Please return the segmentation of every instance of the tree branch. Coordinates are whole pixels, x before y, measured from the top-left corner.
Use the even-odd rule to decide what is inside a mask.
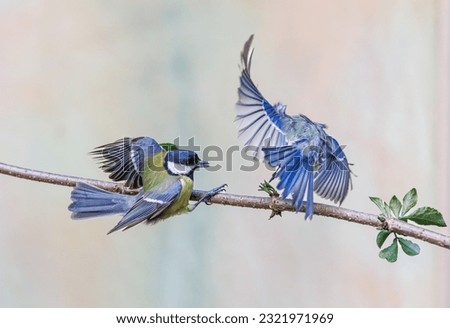
[[[379,220],[377,215],[365,213],[339,207],[317,203],[314,203],[314,214],[324,216],[375,227],[418,239],[445,248],[450,249],[450,237],[397,219],[388,219],[383,222]],[[11,165],[0,162],[0,173],[20,178],[25,179],[59,185],[74,187],[77,182],[82,182],[91,184],[106,190],[128,194],[135,194],[137,191],[124,187],[123,184],[99,180],[50,173]],[[269,210],[284,211],[295,211],[295,208],[291,205],[289,201],[283,201],[274,197],[260,197],[222,193],[214,196],[210,202],[216,204]],[[204,192],[199,190],[194,190],[190,199],[195,201],[200,199]],[[301,211],[305,211],[303,207]]]

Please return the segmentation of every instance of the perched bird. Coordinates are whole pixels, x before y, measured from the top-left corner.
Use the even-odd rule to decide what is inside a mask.
[[[202,202],[208,202],[211,197],[220,192],[225,190],[225,185],[215,188],[204,194],[199,201],[190,206],[189,202],[193,187],[193,177],[195,169],[208,167],[208,162],[201,160],[195,152],[187,150],[177,149],[166,151],[153,139],[148,137],[134,139],[126,138],[97,148],[92,152],[94,156],[101,161],[101,168],[106,172],[111,173],[110,178],[116,181],[125,181],[125,185],[134,188],[140,188],[138,195],[127,195],[110,192],[85,183],[78,183],[71,193],[72,202],[69,206],[73,219],[81,219],[120,214],[124,215],[116,226],[108,232],[108,234],[118,230],[126,230],[144,221],[152,224],[175,215],[192,211]]]
[[[238,101],[236,105],[237,115],[235,120],[238,125],[238,134],[241,141],[247,146],[252,146],[255,157],[262,157],[268,165],[277,169],[272,176],[271,180],[278,178],[277,190],[282,190],[281,198],[285,199],[291,195],[293,204],[298,212],[306,198],[305,213],[305,219],[312,218],[314,210],[313,197],[313,192],[340,205],[346,197],[351,184],[351,171],[346,157],[337,140],[325,133],[326,125],[314,122],[302,114],[291,116],[286,113],[286,106],[279,102],[272,105],[264,97],[252,81],[250,73],[253,51],[252,45],[253,35],[251,35],[241,53],[241,68],[240,85],[238,89]]]

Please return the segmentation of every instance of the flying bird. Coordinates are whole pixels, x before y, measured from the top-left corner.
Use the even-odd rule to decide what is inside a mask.
[[[300,114],[291,116],[286,113],[286,105],[279,102],[272,104],[263,96],[252,80],[250,72],[254,48],[252,48],[253,35],[251,35],[241,53],[241,65],[240,85],[238,89],[238,100],[236,104],[237,115],[235,120],[238,126],[238,137],[247,146],[252,146],[255,157],[260,157],[270,166],[276,169],[270,180],[278,179],[277,189],[281,191],[281,198],[285,199],[292,195],[292,203],[298,213],[305,201],[305,219],[312,218],[314,210],[313,198],[315,193],[322,197],[340,205],[345,199],[352,184],[349,164],[342,148],[336,139],[327,134],[325,124],[314,122],[304,115]]]

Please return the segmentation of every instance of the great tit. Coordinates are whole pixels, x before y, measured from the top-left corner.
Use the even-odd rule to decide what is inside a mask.
[[[73,219],[81,219],[120,214],[124,215],[115,227],[110,230],[108,234],[118,230],[126,230],[142,222],[153,224],[172,216],[192,211],[202,202],[206,202],[214,195],[225,190],[226,184],[208,191],[196,204],[189,205],[189,201],[193,188],[193,177],[195,169],[208,167],[208,162],[201,160],[195,152],[188,150],[177,149],[166,151],[153,139],[149,137],[142,137],[133,139],[125,138],[109,144],[97,147],[92,153],[96,159],[100,161],[102,169],[110,174],[110,178],[115,181],[125,181],[125,185],[132,188],[141,188],[137,195],[127,195],[110,192],[85,183],[78,183],[71,193],[72,202],[69,206]]]
[[[346,197],[351,184],[351,171],[346,157],[338,141],[325,132],[326,125],[314,122],[302,114],[291,116],[286,113],[286,106],[281,103],[270,104],[263,96],[251,79],[250,73],[253,51],[252,45],[253,35],[251,35],[241,53],[241,68],[240,85],[238,89],[238,100],[236,104],[238,131],[239,138],[245,145],[253,147],[255,157],[263,157],[264,161],[270,166],[277,169],[272,176],[271,180],[278,178],[277,190],[282,190],[281,198],[285,199],[292,194],[292,203],[298,212],[301,208],[306,195],[305,219],[312,218],[314,210],[313,197],[313,192],[340,205]]]

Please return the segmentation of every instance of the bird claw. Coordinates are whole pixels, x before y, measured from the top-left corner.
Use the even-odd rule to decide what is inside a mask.
[[[211,190],[205,193],[203,197],[202,196],[202,201],[207,205],[211,205],[210,199],[218,193],[226,191],[227,184],[224,184]]]
[[[217,194],[226,190],[225,188],[227,185],[228,184],[224,184],[211,190],[205,193],[201,198],[201,199],[191,206],[190,205],[189,211],[193,211],[200,203],[204,203],[207,205],[211,205],[210,199]]]

